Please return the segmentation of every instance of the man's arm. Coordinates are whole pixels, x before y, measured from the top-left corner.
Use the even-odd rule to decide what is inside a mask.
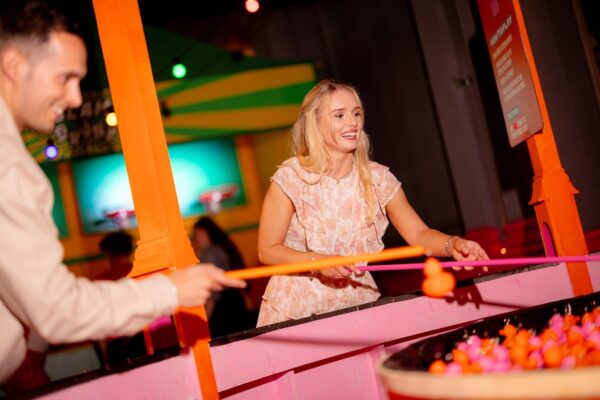
[[[63,252],[50,216],[49,184],[37,166],[22,155],[0,149],[0,246],[0,297],[12,313],[26,325],[34,329],[49,343],[73,342],[110,336],[131,335],[159,316],[172,313],[178,304],[186,306],[203,304],[210,290],[218,290],[224,285],[244,286],[241,282],[227,279],[220,271],[197,272],[195,268],[176,272],[170,277],[158,275],[139,281],[127,279],[116,282],[93,282],[75,276],[62,264]]]

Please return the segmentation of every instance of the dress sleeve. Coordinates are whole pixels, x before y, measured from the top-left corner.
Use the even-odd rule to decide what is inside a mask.
[[[381,207],[384,208],[387,204],[399,190],[401,186],[401,184],[392,172],[388,168],[378,164],[372,167],[373,181],[376,193]]]
[[[42,205],[48,202],[49,193],[44,191],[50,185],[39,170],[31,171],[31,167],[38,167],[24,153],[0,149],[0,232],[0,298],[9,311],[24,324],[37,331],[42,338],[52,344],[104,338],[108,336],[132,335],[156,318],[173,312],[177,304],[177,289],[165,276],[158,275],[139,281],[124,279],[117,282],[94,282],[74,276],[62,263],[63,251],[49,213]]]
[[[292,202],[296,206],[298,205],[298,201],[301,195],[301,188],[300,179],[297,174],[292,167],[284,164],[285,165],[280,166],[273,176],[271,177],[271,181],[278,185],[280,188]]]

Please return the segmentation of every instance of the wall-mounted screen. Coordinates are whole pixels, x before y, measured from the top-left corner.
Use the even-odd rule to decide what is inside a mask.
[[[48,162],[50,163],[46,163],[40,164],[40,166],[50,181],[54,194],[54,202],[52,212],[53,219],[58,229],[60,238],[67,237],[69,233],[65,213],[61,190],[60,189],[57,167],[57,164]]]
[[[190,217],[209,212],[218,212],[222,209],[238,206],[247,202],[238,160],[233,139],[218,139],[169,145],[169,153],[179,204],[183,217]],[[74,160],[72,164],[74,181],[84,233],[106,232],[136,226],[135,212],[123,155],[118,153],[96,157]]]

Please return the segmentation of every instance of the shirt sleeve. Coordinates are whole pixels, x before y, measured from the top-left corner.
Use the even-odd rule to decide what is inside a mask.
[[[271,181],[278,185],[280,188],[296,207],[298,206],[297,202],[300,197],[301,188],[300,179],[297,174],[292,167],[284,164],[279,168],[271,178]]]
[[[373,180],[377,196],[381,206],[384,208],[387,204],[399,190],[401,186],[401,184],[392,172],[386,167],[378,165],[373,172]]]
[[[177,289],[165,276],[158,275],[139,281],[125,279],[115,282],[94,282],[74,276],[62,263],[63,251],[49,213],[42,204],[52,195],[46,192],[50,185],[39,169],[31,172],[31,167],[38,167],[21,154],[5,150],[0,152],[0,237],[0,297],[10,312],[24,324],[37,331],[42,338],[52,344],[104,338],[108,336],[132,335],[159,316],[171,314],[177,305]]]

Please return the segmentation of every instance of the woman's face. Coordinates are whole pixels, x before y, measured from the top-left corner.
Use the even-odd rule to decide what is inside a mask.
[[[340,89],[333,92],[324,102],[318,124],[320,132],[323,136],[326,147],[331,155],[337,153],[344,154],[351,153],[356,149],[359,138],[363,128],[363,110],[356,97],[351,91],[344,89]]]

